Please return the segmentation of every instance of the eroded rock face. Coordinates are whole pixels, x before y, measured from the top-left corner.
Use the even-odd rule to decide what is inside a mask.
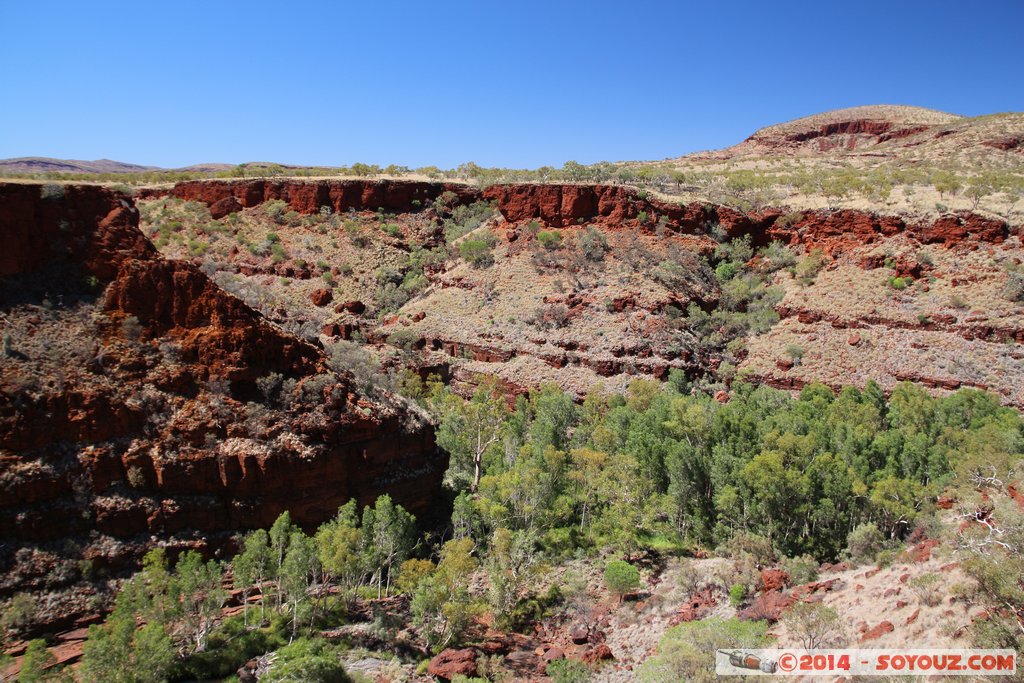
[[[469,203],[480,198],[480,190],[466,184],[396,180],[382,180],[378,181],[353,179],[310,181],[278,180],[261,180],[193,181],[177,183],[170,194],[179,199],[202,202],[218,213],[217,218],[245,207],[252,207],[271,200],[285,201],[293,211],[303,214],[314,214],[326,206],[337,212],[353,209],[357,211],[382,209],[386,211],[407,212],[416,210],[446,192],[454,193],[457,203]]]
[[[754,212],[741,212],[728,207],[699,203],[685,205],[657,200],[622,186],[600,185],[564,185],[511,184],[491,186],[484,191],[484,196],[495,201],[504,218],[511,223],[538,220],[552,227],[594,222],[610,225],[629,224],[640,229],[651,229],[660,220],[669,229],[682,234],[702,234],[719,225],[731,238],[750,235],[754,245],[763,245],[772,240],[822,249],[827,253],[841,252],[902,233],[925,244],[941,244],[947,247],[975,248],[983,243],[1001,243],[1010,235],[1010,226],[1003,221],[987,218],[968,212],[944,215],[933,222],[909,223],[897,216],[887,216],[855,210],[814,210],[786,216],[781,209],[766,209]]]
[[[300,525],[315,526],[332,516],[351,497],[366,505],[384,492],[420,516],[430,508],[446,464],[435,447],[432,429],[413,409],[382,393],[370,399],[356,389],[349,375],[331,370],[319,348],[282,331],[239,300],[220,289],[193,264],[162,258],[138,229],[138,213],[129,199],[99,187],[65,186],[62,197],[43,198],[38,185],[0,184],[0,233],[6,248],[0,256],[0,303],[17,352],[0,359],[0,599],[23,590],[45,595],[46,609],[36,609],[40,627],[66,626],[96,607],[85,598],[96,592],[93,582],[82,583],[80,563],[87,560],[94,579],[127,570],[154,543],[217,552],[238,531],[267,526],[286,509]],[[65,288],[44,307],[33,298],[40,284]]]
[[[112,279],[122,261],[132,258],[154,258],[158,252],[138,229],[138,212],[128,197],[100,187],[78,186],[43,186],[31,184],[3,183],[0,188],[0,234],[3,238],[3,248],[0,252],[0,277],[32,272],[53,261],[61,261],[81,267],[88,273],[104,281]]]

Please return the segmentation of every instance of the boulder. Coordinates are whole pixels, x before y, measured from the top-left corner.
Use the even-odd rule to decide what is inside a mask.
[[[777,590],[781,590],[787,587],[790,583],[790,578],[787,572],[781,569],[776,568],[762,569],[761,578],[762,590],[770,591]]]
[[[229,196],[215,202],[209,206],[209,210],[212,218],[218,220],[230,214],[240,211],[243,207],[239,201],[234,196]]]
[[[327,288],[321,288],[312,292],[310,299],[314,305],[321,307],[330,303],[333,298],[333,293],[331,289]]]
[[[579,645],[586,644],[589,640],[590,630],[585,624],[577,623],[569,630],[569,637],[573,643]]]
[[[864,642],[877,639],[886,634],[894,631],[894,627],[892,623],[886,620],[885,620],[864,632],[861,638],[861,642]]]
[[[583,653],[581,660],[586,663],[592,665],[605,660],[615,659],[611,650],[607,645],[603,643]]]
[[[458,675],[473,677],[478,673],[476,664],[477,656],[476,650],[472,648],[455,649],[450,648],[444,650],[432,659],[428,663],[427,674],[449,681]]]
[[[549,662],[560,659],[565,659],[565,652],[560,648],[553,646],[542,653],[542,658],[545,662]]]

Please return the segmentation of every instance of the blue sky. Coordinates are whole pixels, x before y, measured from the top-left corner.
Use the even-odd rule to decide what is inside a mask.
[[[86,159],[105,158],[170,167],[202,162],[272,161],[307,164],[391,163],[450,167],[469,160],[488,166],[533,167],[576,161],[659,159],[735,143],[761,126],[835,108],[876,103],[913,104],[968,115],[1024,110],[1024,3],[1020,0],[947,1],[759,2],[583,2],[307,1],[52,2],[45,0],[0,0],[0,158],[33,155]]]

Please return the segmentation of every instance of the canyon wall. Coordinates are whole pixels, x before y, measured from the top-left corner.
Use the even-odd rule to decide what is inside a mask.
[[[6,248],[0,256],[0,302],[12,342],[0,363],[0,598],[21,591],[59,591],[84,580],[75,562],[87,561],[92,575],[108,575],[129,567],[152,542],[217,551],[236,531],[268,526],[285,509],[299,525],[314,526],[329,518],[351,497],[366,505],[385,492],[419,516],[430,511],[447,463],[434,444],[433,430],[417,410],[376,389],[369,395],[343,370],[329,367],[321,349],[285,332],[218,287],[194,264],[162,258],[138,229],[138,213],[129,198],[99,187],[65,186],[62,195],[44,198],[38,185],[0,184],[0,231]],[[89,611],[80,595],[48,598],[55,608],[40,610],[40,619],[51,626],[66,625]],[[267,382],[277,385],[272,398],[265,395]],[[58,296],[44,290],[63,287]]]
[[[741,211],[725,206],[696,202],[685,204],[660,200],[644,192],[620,185],[548,184],[518,183],[493,185],[482,190],[467,184],[394,180],[285,180],[192,181],[179,183],[168,193],[177,198],[206,203],[215,218],[271,200],[285,201],[291,209],[303,214],[317,213],[325,205],[335,212],[381,209],[398,213],[414,211],[446,192],[454,194],[454,203],[463,204],[484,199],[491,200],[508,223],[537,220],[552,228],[595,222],[611,227],[652,228],[660,221],[672,231],[683,234],[705,234],[717,225],[730,237],[750,235],[755,246],[778,240],[791,245],[802,244],[831,253],[867,244],[901,233],[928,245],[934,243],[949,247],[1003,242],[1010,233],[1010,226],[1004,221],[968,212],[949,213],[933,220],[917,220],[850,209],[791,212],[775,207],[754,211]]]
[[[480,198],[480,190],[466,184],[399,180],[364,180],[356,179],[299,181],[295,180],[261,180],[195,181],[178,183],[169,193],[176,198],[206,203],[215,218],[271,200],[285,201],[291,209],[304,214],[316,213],[326,206],[337,212],[381,209],[392,212],[407,212],[415,210],[446,192],[454,193],[459,203],[468,203]]]
[[[932,221],[918,221],[854,210],[819,210],[787,213],[779,207],[747,212],[705,203],[683,204],[663,201],[623,186],[605,185],[507,184],[488,187],[484,192],[485,197],[494,201],[506,220],[513,223],[534,220],[556,227],[595,222],[613,227],[653,228],[660,220],[669,230],[684,234],[706,233],[718,225],[730,238],[750,235],[754,245],[763,245],[774,239],[791,245],[802,244],[831,253],[876,242],[886,237],[902,233],[925,244],[937,243],[946,246],[974,247],[981,243],[1000,243],[1010,235],[1010,227],[1006,222],[967,212],[945,215]]]

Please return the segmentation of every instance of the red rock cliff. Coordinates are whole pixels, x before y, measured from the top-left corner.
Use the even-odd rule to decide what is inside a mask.
[[[72,589],[78,573],[55,568],[87,558],[98,571],[118,571],[156,540],[215,549],[234,531],[269,525],[284,509],[301,525],[319,525],[352,496],[365,505],[384,492],[419,515],[430,509],[446,464],[435,447],[432,428],[412,410],[387,395],[364,396],[347,373],[331,370],[319,348],[285,333],[236,298],[221,290],[193,264],[163,259],[138,229],[138,213],[129,199],[98,187],[66,187],[62,196],[43,198],[39,186],[0,183],[0,233],[6,248],[0,256],[0,307],[15,334],[14,346],[26,351],[0,361],[0,597],[20,591],[65,591],[55,602],[65,608],[39,613],[51,626],[68,622],[87,608]],[[45,309],[30,301],[32,278],[45,269],[48,283],[64,272],[84,271],[106,287],[103,294],[81,293],[75,302]],[[93,348],[91,360],[65,354],[65,341],[56,338],[45,353],[34,339],[58,330]],[[257,381],[275,380],[258,391]]]
[[[949,247],[974,247],[981,243],[1000,243],[1010,234],[1010,226],[1002,221],[967,212],[945,215],[931,222],[910,222],[898,216],[886,216],[855,210],[820,210],[800,212],[790,217],[780,208],[771,208],[756,212],[742,212],[728,207],[699,203],[683,204],[661,201],[626,187],[606,185],[507,184],[488,187],[483,196],[496,201],[499,210],[507,221],[515,223],[536,219],[554,227],[593,222],[609,225],[630,224],[642,229],[637,220],[641,213],[646,214],[650,227],[660,220],[670,229],[685,234],[707,232],[717,225],[733,237],[750,234],[755,244],[764,244],[773,239],[792,244],[801,243],[830,252],[845,249],[852,245],[869,243],[893,234],[904,233],[924,243],[939,243]]]
[[[172,196],[182,199],[203,202],[212,208],[219,204],[217,213],[229,213],[240,208],[256,206],[266,201],[279,200],[286,201],[291,209],[304,214],[317,213],[324,205],[336,212],[384,209],[393,212],[406,212],[415,210],[417,202],[424,203],[435,199],[444,192],[453,192],[461,203],[468,203],[480,198],[480,190],[466,184],[396,180],[382,180],[378,181],[354,179],[309,181],[299,180],[261,180],[208,181],[194,181],[178,183],[171,192]]]

